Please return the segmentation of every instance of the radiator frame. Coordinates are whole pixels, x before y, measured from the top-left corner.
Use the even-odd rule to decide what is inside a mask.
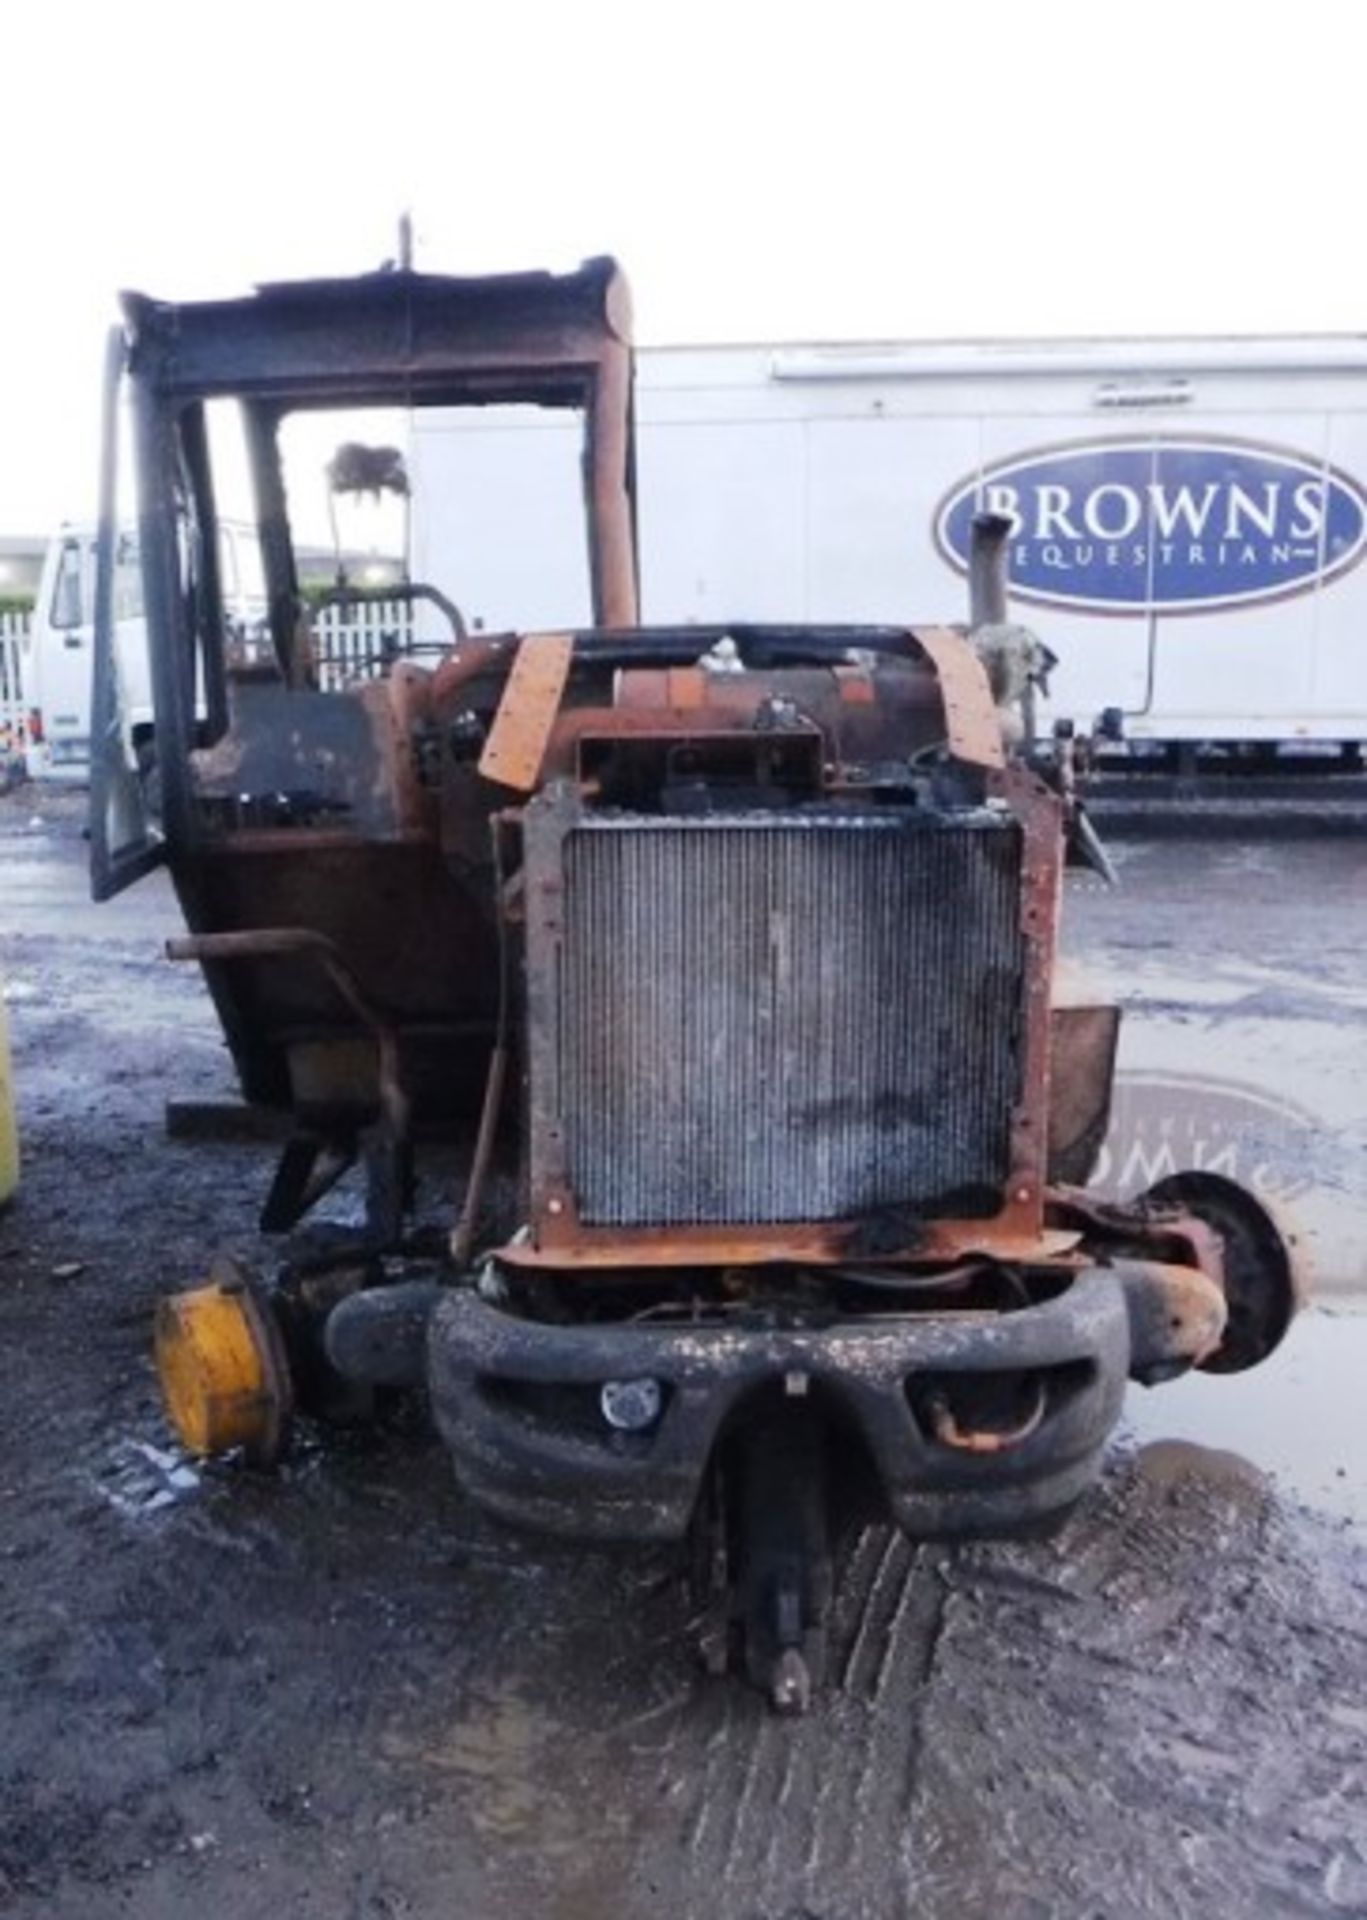
[[[564,1121],[555,1100],[559,973],[564,933],[565,842],[591,815],[573,781],[549,782],[521,812],[524,861],[522,899],[525,965],[526,1099],[523,1106],[529,1239],[503,1251],[514,1264],[570,1270],[759,1264],[776,1260],[825,1265],[850,1256],[861,1222],[852,1220],[674,1225],[594,1225],[583,1221],[569,1177]],[[922,1221],[913,1242],[889,1255],[907,1261],[937,1261],[978,1249],[1011,1259],[1055,1257],[1066,1249],[1043,1226],[1048,1107],[1050,995],[1059,894],[1062,840],[1060,801],[1040,779],[1017,763],[985,772],[985,795],[1003,804],[1021,832],[1020,922],[1023,956],[1023,988],[1019,1019],[1020,1087],[1011,1117],[1009,1162],[997,1210],[986,1217]],[[963,815],[948,808],[939,817],[949,825]]]

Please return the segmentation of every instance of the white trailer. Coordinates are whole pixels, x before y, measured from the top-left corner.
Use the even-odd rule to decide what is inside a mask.
[[[637,358],[638,489],[643,615],[648,622],[955,619],[963,615],[968,523],[979,505],[1010,514],[1013,609],[1057,654],[1052,711],[1085,729],[1110,709],[1131,741],[1359,743],[1367,736],[1367,413],[1367,337],[644,348]],[[486,629],[586,623],[590,604],[578,531],[578,448],[572,426],[553,412],[496,408],[423,413],[412,428],[413,576],[439,587]]]

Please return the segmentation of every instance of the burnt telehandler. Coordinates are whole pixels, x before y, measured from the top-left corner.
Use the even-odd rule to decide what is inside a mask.
[[[867,1496],[918,1538],[1008,1533],[1059,1516],[1093,1480],[1128,1380],[1251,1366],[1279,1341],[1295,1307],[1292,1255],[1257,1201],[1223,1178],[1183,1174],[1123,1208],[1083,1192],[1106,1125],[1119,1015],[1113,1007],[1055,1005],[1055,938],[1066,849],[1098,853],[1072,789],[1070,743],[1036,740],[1030,713],[1039,646],[1005,622],[1001,524],[980,526],[971,625],[640,627],[636,620],[629,296],[614,264],[596,260],[575,273],[455,280],[401,270],[186,306],[130,296],[110,350],[97,638],[93,875],[102,898],[164,861],[190,928],[172,952],[202,963],[249,1104],[289,1119],[262,1224],[291,1237],[269,1286],[227,1261],[160,1310],[156,1345],[168,1412],[188,1447],[274,1459],[297,1401],[421,1387],[468,1492],[504,1519],[589,1539],[691,1542],[713,1666],[737,1660],[780,1707],[800,1707],[820,1674],[833,1516]],[[416,581],[401,590],[446,623],[431,651],[369,661],[341,688],[320,685],[279,451],[286,423],[319,408],[510,406],[566,409],[580,416],[591,625],[526,634],[477,631],[447,591]],[[131,418],[156,730],[131,744],[120,725],[111,640],[119,389]],[[211,415],[230,408],[246,446],[268,593],[263,631],[246,636],[224,616]],[[414,1154],[436,1134],[460,1144],[463,1174],[438,1236],[413,1217]],[[308,1238],[294,1231],[341,1172],[365,1168],[364,1224]]]

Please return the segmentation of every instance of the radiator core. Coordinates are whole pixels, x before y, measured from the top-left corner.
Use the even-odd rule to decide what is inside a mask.
[[[609,814],[585,816],[562,840],[562,916],[555,989],[545,1000],[556,1030],[540,1057],[555,1079],[533,1110],[555,1116],[561,1161],[585,1226],[622,1227],[818,1222],[873,1217],[892,1210],[944,1217],[981,1217],[998,1211],[1007,1174],[1011,1116],[1020,1083],[1024,948],[1020,926],[1021,838],[1014,820],[989,810],[931,816],[893,809],[857,814],[835,811],[663,818]]]

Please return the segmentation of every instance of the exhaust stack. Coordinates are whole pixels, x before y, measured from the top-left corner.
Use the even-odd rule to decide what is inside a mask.
[[[1007,548],[1012,523],[1008,517],[1000,513],[982,512],[973,517],[969,562],[970,625],[975,632],[982,627],[1004,625],[1007,621]]]

